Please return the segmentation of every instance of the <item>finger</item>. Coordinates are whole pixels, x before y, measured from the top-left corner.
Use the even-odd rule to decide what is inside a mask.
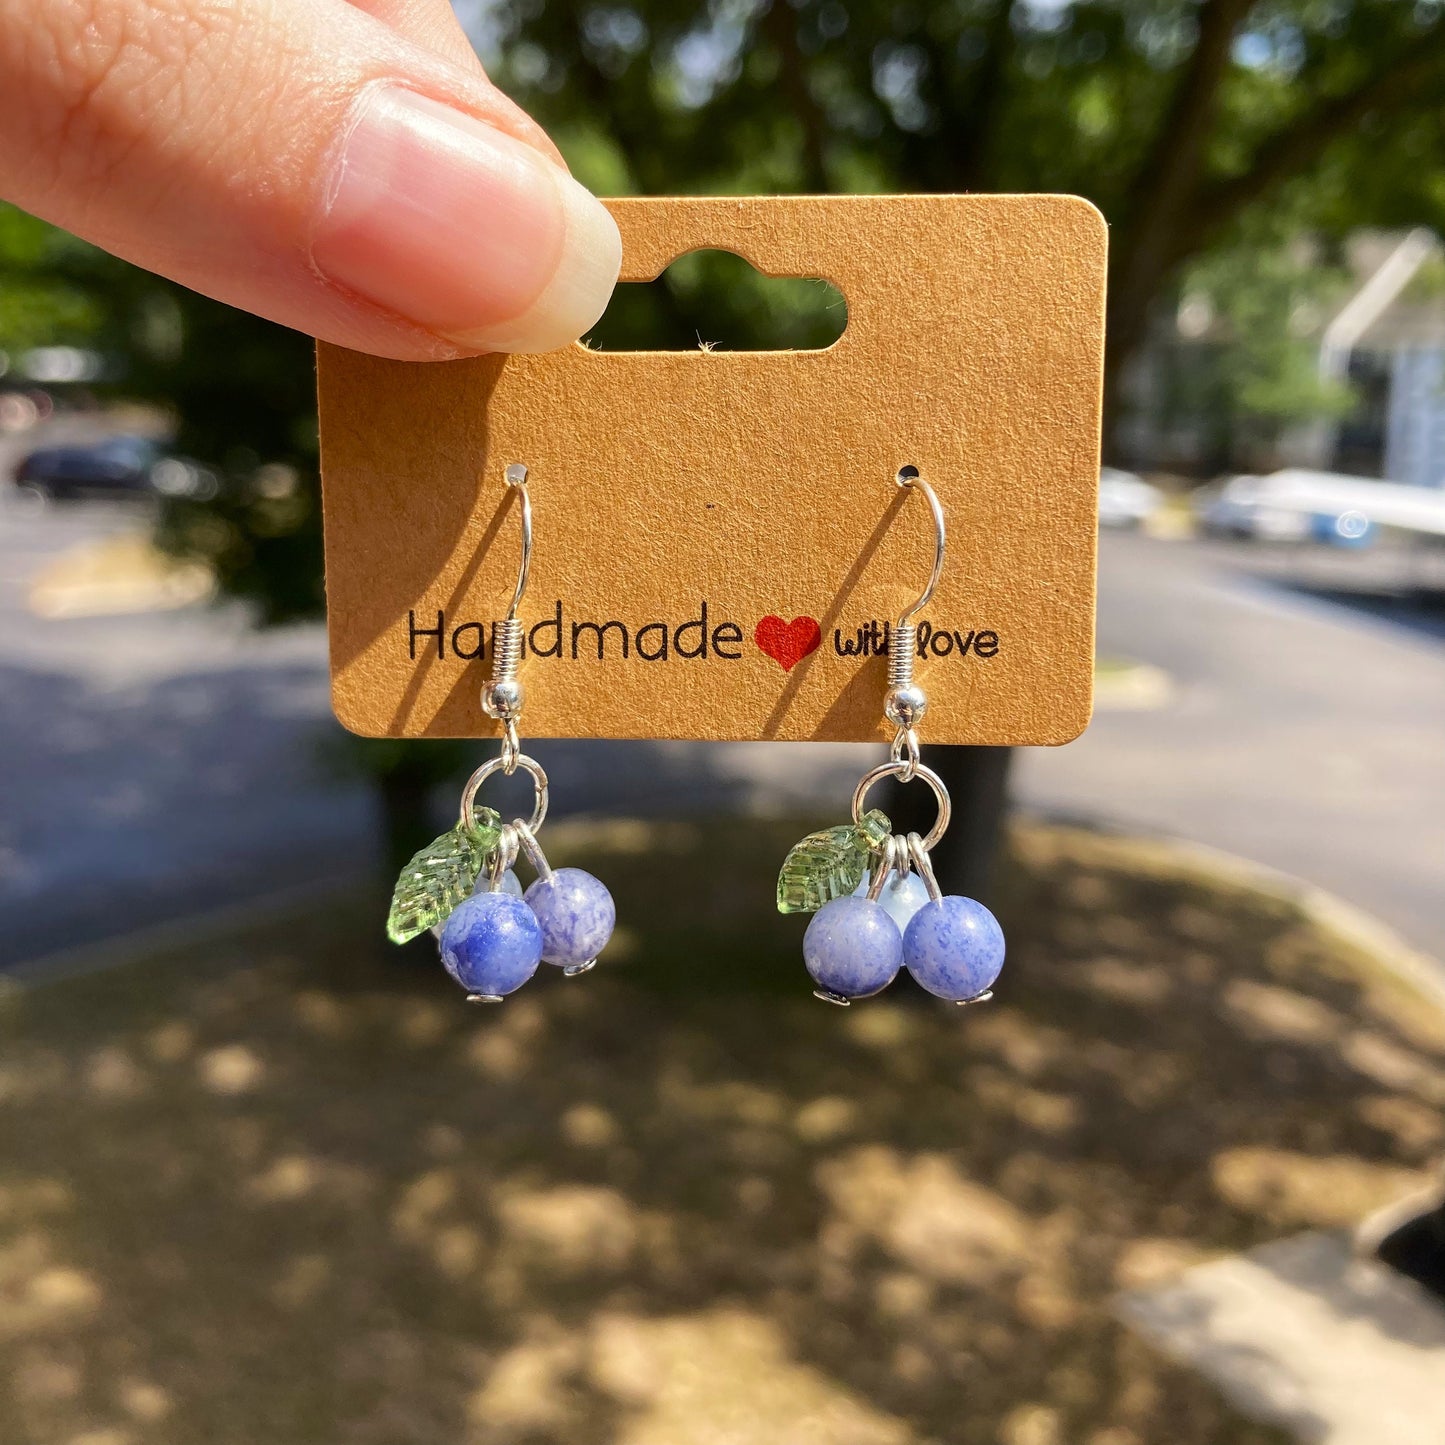
[[[481,69],[480,62],[451,5],[445,0],[347,0],[355,7],[381,20],[402,36],[465,68]]]
[[[398,34],[458,65],[485,78],[480,59],[448,0],[347,0],[353,7],[382,21]],[[501,92],[495,91],[496,102],[510,116],[506,129],[535,146],[565,168],[565,161],[547,133],[524,111]]]
[[[618,272],[621,242],[606,209],[531,143],[536,130],[476,69],[451,63],[341,0],[0,0],[0,93],[8,98],[0,136],[0,195],[127,258],[212,296],[352,348],[411,360],[489,350],[546,350],[576,338],[601,314]]]

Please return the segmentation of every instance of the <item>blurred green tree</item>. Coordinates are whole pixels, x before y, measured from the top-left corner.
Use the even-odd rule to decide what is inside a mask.
[[[0,364],[0,376],[10,373],[27,350],[44,345],[90,342],[101,329],[105,308],[103,290],[73,272],[91,265],[99,254],[75,239],[14,208],[0,205]]]
[[[1306,235],[1274,239],[1251,235],[1235,244],[1218,246],[1185,266],[1180,282],[1176,324],[1182,342],[1157,357],[1151,406],[1157,414],[1151,419],[1166,431],[1172,424],[1199,425],[1204,448],[1198,465],[1205,474],[1267,468],[1282,436],[1293,425],[1346,415],[1356,400],[1349,385],[1322,377],[1319,367],[1320,330],[1358,282],[1344,261]]]
[[[585,180],[607,193],[794,191],[1072,191],[1094,200],[1111,222],[1110,372],[1143,341],[1151,307],[1184,263],[1225,239],[1252,210],[1277,205],[1286,188],[1301,222],[1339,233],[1358,225],[1440,224],[1445,199],[1440,166],[1445,129],[1445,7],[1433,0],[1095,0],[960,0],[936,5],[904,0],[669,0],[574,7],[517,0],[478,8],[477,38],[497,79],[551,128]],[[673,325],[695,331],[703,296],[682,298]]]

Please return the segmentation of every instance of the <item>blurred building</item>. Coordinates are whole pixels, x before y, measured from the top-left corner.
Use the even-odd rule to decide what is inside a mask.
[[[1334,416],[1256,417],[1230,403],[1229,388],[1220,384],[1219,369],[1231,365],[1229,323],[1204,295],[1186,290],[1172,310],[1158,315],[1150,341],[1121,378],[1123,403],[1115,437],[1115,454],[1133,468],[1181,471],[1206,477],[1231,470],[1261,472],[1292,466],[1381,478],[1421,487],[1445,488],[1445,249],[1433,232],[1360,232],[1348,239],[1340,261],[1342,283],[1327,305],[1303,296],[1279,316],[1280,345],[1306,351],[1322,393],[1348,388],[1349,408]],[[1298,247],[1307,256],[1313,244],[1302,240]]]

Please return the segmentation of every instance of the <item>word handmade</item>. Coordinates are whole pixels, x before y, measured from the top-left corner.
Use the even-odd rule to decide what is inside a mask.
[[[670,656],[687,660],[741,660],[744,631],[735,621],[709,623],[709,603],[702,601],[699,616],[675,625],[662,621],[650,621],[633,629],[621,620],[569,620],[559,599],[550,614],[532,625],[524,635],[523,656],[579,659],[589,656],[598,661],[636,657],[646,662],[665,662]],[[444,660],[449,647],[453,656],[470,662],[487,656],[495,642],[496,624],[466,621],[449,626],[443,610],[437,609],[435,626],[419,625],[415,613],[408,611],[407,644],[411,660],[434,644],[438,660]]]

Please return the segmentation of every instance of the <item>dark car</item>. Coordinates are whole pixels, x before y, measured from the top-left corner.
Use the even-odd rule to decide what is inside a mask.
[[[190,459],[169,454],[149,438],[122,435],[91,445],[45,447],[33,451],[15,468],[15,484],[22,493],[38,502],[87,496],[124,497],[182,496],[207,501],[219,492],[219,478],[214,471]]]

